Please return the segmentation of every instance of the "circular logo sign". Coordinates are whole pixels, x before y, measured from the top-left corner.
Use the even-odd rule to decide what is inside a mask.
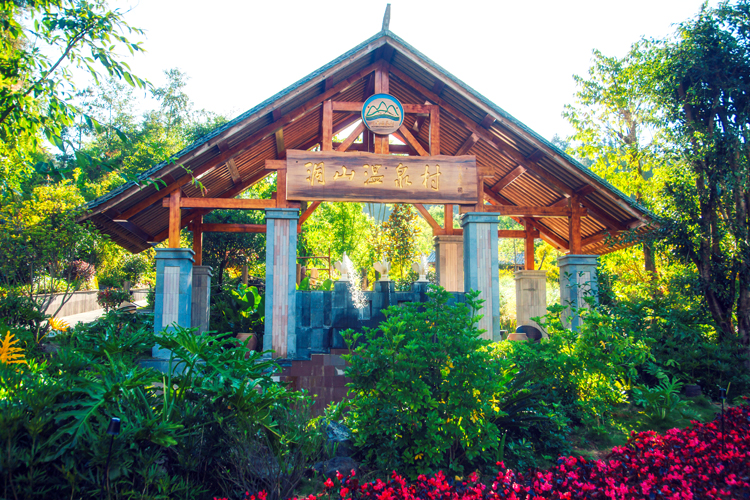
[[[397,131],[403,122],[404,116],[403,108],[400,102],[393,96],[386,94],[375,94],[366,100],[362,109],[362,119],[367,128],[376,134],[381,135],[387,135]]]

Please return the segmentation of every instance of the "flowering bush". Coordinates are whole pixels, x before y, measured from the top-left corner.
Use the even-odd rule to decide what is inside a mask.
[[[673,429],[662,435],[649,431],[631,435],[627,445],[614,448],[606,460],[590,460],[580,457],[560,457],[556,465],[548,470],[523,473],[508,469],[499,461],[500,469],[492,482],[485,485],[474,472],[464,481],[451,481],[441,472],[429,477],[421,475],[411,484],[394,471],[388,481],[378,480],[360,485],[354,471],[346,478],[338,474],[338,487],[331,478],[325,482],[325,495],[319,496],[326,499],[397,500],[493,500],[500,499],[525,500],[558,499],[625,500],[638,499],[661,500],[718,499],[750,499],[750,405],[745,404],[725,411],[723,432],[720,418],[707,424],[697,424],[682,430]],[[318,500],[314,494],[301,500]],[[249,500],[258,500],[249,494]]]
[[[130,293],[123,290],[112,288],[107,288],[107,289],[99,291],[97,295],[97,303],[108,312],[109,311],[118,307],[123,302],[130,300]]]

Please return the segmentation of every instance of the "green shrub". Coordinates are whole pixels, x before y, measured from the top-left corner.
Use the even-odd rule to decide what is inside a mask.
[[[282,408],[289,408],[290,393],[271,379],[276,366],[255,354],[245,359],[246,350],[231,340],[219,340],[184,329],[153,335],[151,325],[139,315],[109,314],[97,323],[55,337],[56,352],[46,355],[42,364],[26,353],[27,364],[0,367],[0,448],[0,498],[97,498],[105,476],[107,498],[202,498],[207,490],[220,490],[219,477],[225,452],[224,444],[231,430],[241,427],[263,430],[276,450],[282,438],[276,418]],[[173,351],[179,359],[173,359],[173,376],[138,367],[133,359],[155,342]],[[112,416],[122,419],[121,434],[115,437],[110,468],[105,471],[111,438],[105,432]]]
[[[131,297],[130,292],[114,288],[108,288],[100,291],[97,294],[97,303],[107,312],[117,308],[121,304],[126,301],[129,301]]]
[[[440,288],[428,292],[429,303],[407,303],[386,309],[386,318],[377,329],[366,329],[363,337],[350,331],[344,334],[352,352],[346,358],[350,365],[345,372],[350,379],[351,409],[348,417],[355,442],[367,461],[383,470],[399,470],[411,476],[447,468],[459,474],[496,461],[501,454],[500,441],[502,420],[507,414],[503,409],[513,395],[511,385],[516,372],[505,359],[493,355],[490,341],[482,339],[476,326],[480,304],[477,292],[466,293],[466,303],[448,304],[451,294]],[[519,413],[527,407],[521,403]]]

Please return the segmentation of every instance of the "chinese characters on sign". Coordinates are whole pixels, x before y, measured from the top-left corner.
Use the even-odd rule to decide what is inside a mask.
[[[314,163],[309,162],[305,164],[307,175],[306,180],[311,186],[320,185],[325,186],[325,162]],[[384,182],[385,174],[379,174],[382,165],[374,164],[373,165],[363,164],[363,173],[364,179],[363,184],[367,185],[380,184]],[[424,173],[420,176],[424,179],[421,184],[426,188],[435,191],[439,191],[440,164],[436,164],[433,173],[430,173],[431,168],[428,163],[424,168]],[[396,177],[394,181],[396,186],[401,189],[412,185],[408,171],[409,167],[399,163],[396,167],[395,171]],[[333,181],[337,181],[342,180],[351,181],[355,178],[356,171],[347,167],[342,165],[340,171],[337,169],[333,175]],[[368,169],[372,171],[371,175]]]
[[[288,150],[286,161],[287,200],[355,201],[392,202],[476,204],[478,197],[478,182],[476,160],[475,156],[425,156],[415,157],[366,153],[320,152]]]

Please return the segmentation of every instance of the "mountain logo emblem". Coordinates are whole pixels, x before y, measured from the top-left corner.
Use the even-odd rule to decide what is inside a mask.
[[[393,96],[386,94],[375,94],[365,101],[362,110],[362,119],[364,123],[370,130],[379,135],[387,135],[396,131],[402,125],[404,116],[403,107],[399,101]]]

